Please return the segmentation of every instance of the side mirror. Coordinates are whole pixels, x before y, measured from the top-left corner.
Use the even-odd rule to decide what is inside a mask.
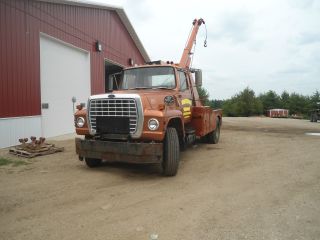
[[[201,87],[202,85],[202,71],[199,69],[198,68],[195,72],[195,82],[196,86],[197,86]]]
[[[112,92],[113,90],[113,76],[111,75],[109,75],[106,87],[106,92],[109,93],[107,92]]]
[[[119,87],[122,75],[122,72],[117,72],[119,73],[114,73],[109,75],[108,78],[108,80],[106,92],[112,92],[114,90],[118,90],[120,86]]]

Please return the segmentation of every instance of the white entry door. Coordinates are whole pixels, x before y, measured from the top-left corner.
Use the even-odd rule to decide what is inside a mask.
[[[75,132],[74,131],[74,120],[73,116],[75,104],[86,103],[91,92],[90,87],[90,56],[88,52],[71,46],[61,41],[42,35],[40,37],[40,67],[41,87],[42,129],[42,135],[45,137],[51,137]],[[71,102],[74,97],[76,99],[76,103]]]

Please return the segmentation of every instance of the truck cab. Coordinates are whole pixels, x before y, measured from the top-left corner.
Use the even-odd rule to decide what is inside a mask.
[[[163,174],[167,176],[175,176],[178,170],[180,151],[195,143],[196,139],[200,138],[209,143],[218,143],[220,135],[220,127],[222,123],[222,110],[214,110],[207,106],[202,106],[197,90],[197,86],[201,86],[202,82],[201,70],[192,69],[187,66],[170,62],[155,61],[139,66],[124,69],[122,73],[114,77],[110,89],[117,89],[103,94],[90,96],[87,105],[87,109],[83,109],[81,105],[77,106],[78,110],[75,114],[75,125],[77,134],[86,136],[82,138],[76,138],[76,150],[80,160],[84,160],[89,167],[97,167],[103,160],[136,163],[156,163],[162,166]]]

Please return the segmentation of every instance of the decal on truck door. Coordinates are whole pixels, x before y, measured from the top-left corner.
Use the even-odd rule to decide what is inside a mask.
[[[186,98],[187,99],[183,99],[181,100],[183,113],[184,118],[189,118],[191,115],[191,108],[192,102],[191,100]]]

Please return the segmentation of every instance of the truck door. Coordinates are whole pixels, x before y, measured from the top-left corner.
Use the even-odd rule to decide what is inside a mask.
[[[189,82],[187,79],[187,75],[184,71],[180,70],[178,70],[179,82],[179,87],[180,91],[178,95],[179,100],[184,119],[185,122],[189,122],[191,119],[191,112],[192,100],[192,96],[190,87]]]

